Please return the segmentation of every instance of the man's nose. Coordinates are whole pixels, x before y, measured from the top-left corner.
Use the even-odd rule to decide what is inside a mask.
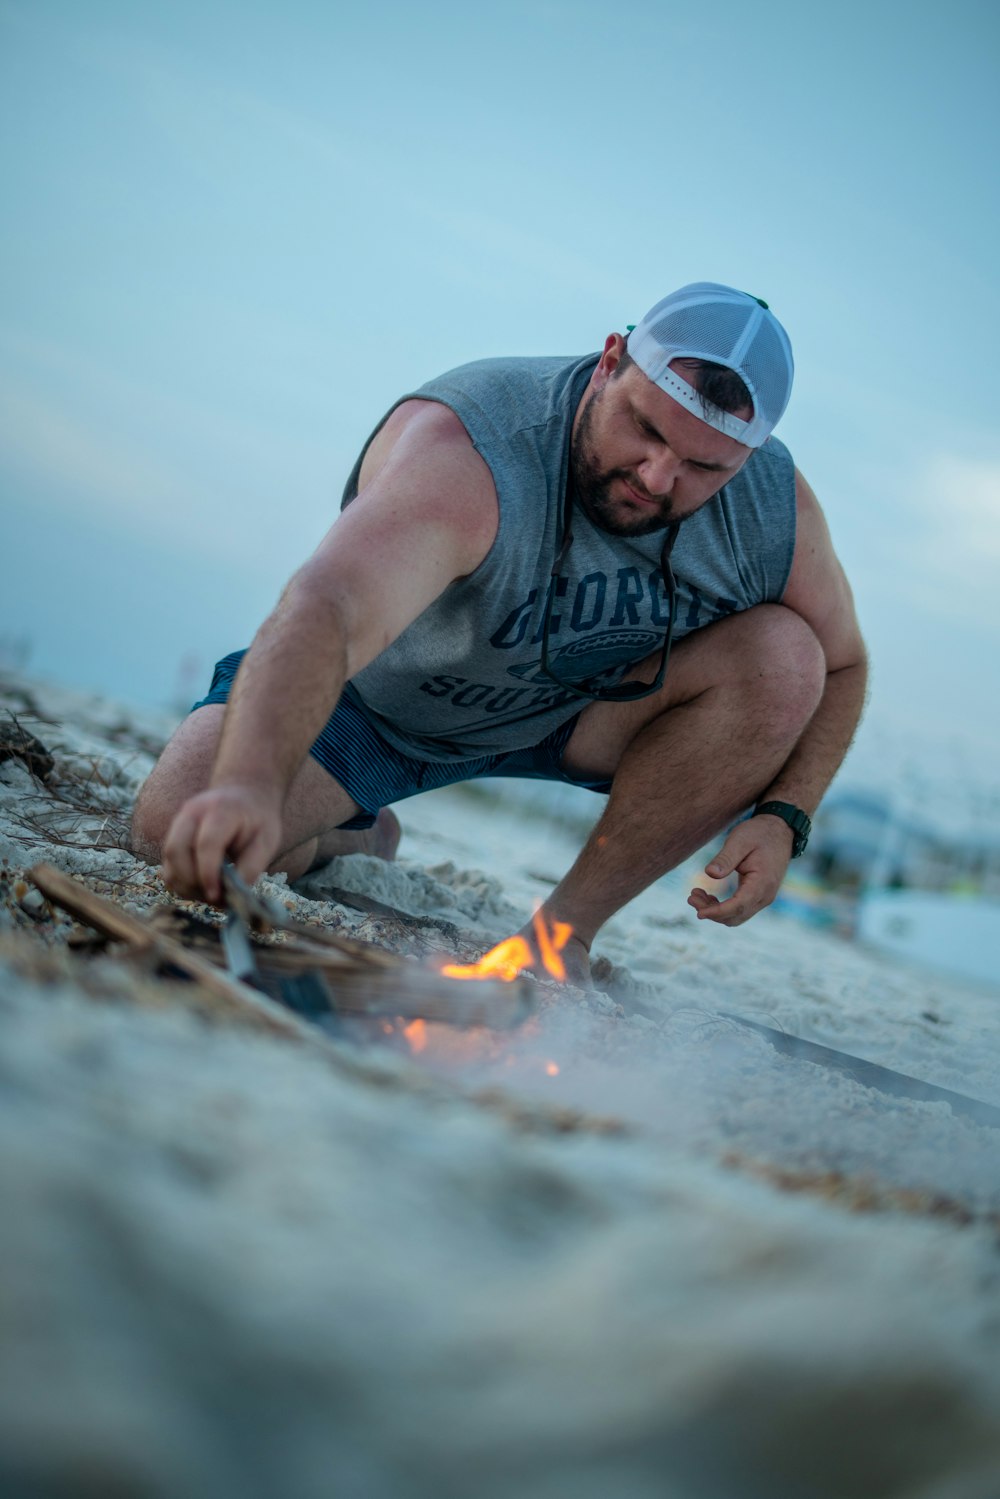
[[[660,497],[667,497],[671,492],[682,462],[669,448],[664,447],[646,458],[639,468],[639,475],[648,493]]]

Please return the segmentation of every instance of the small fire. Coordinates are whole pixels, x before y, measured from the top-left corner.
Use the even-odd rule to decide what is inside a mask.
[[[505,940],[486,953],[478,962],[469,965],[449,964],[443,966],[441,972],[447,977],[464,980],[496,978],[506,981],[514,980],[521,969],[530,965],[533,959],[529,946],[522,937],[516,936]]]
[[[426,1023],[423,1019],[417,1018],[403,1028],[403,1033],[414,1054],[419,1054],[426,1048],[428,1040]]]
[[[512,982],[521,970],[533,966],[536,957],[525,937],[517,935],[503,941],[488,952],[476,963],[467,965],[447,964],[440,971],[447,977],[458,979],[498,979]],[[572,925],[555,920],[550,926],[539,911],[533,916],[533,928],[540,959],[546,971],[559,982],[566,978],[565,966],[560,954],[572,934]]]
[[[545,1066],[545,1070],[548,1076],[553,1077],[557,1076],[559,1074],[560,1070],[559,1066],[553,1061],[548,1061]]]

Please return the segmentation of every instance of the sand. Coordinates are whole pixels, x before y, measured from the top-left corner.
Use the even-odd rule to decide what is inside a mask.
[[[842,1075],[784,1057],[718,1013],[732,1010],[1000,1105],[1000,995],[901,968],[859,948],[765,914],[734,933],[696,921],[684,904],[690,871],[663,881],[620,914],[598,939],[595,992],[538,984],[538,1014],[512,1034],[427,1027],[425,1049],[348,1034],[299,1045],[206,1015],[196,993],[113,957],[69,952],[70,922],[51,913],[21,877],[42,856],[140,912],[165,898],[156,875],[122,847],[130,803],[171,726],[164,718],[19,679],[7,681],[0,704],[43,742],[55,763],[43,785],[17,757],[0,762],[0,1349],[0,1491],[6,1495],[301,1496],[635,1499],[861,1495],[993,1499],[1000,1490],[1000,1131],[955,1117],[946,1106],[889,1099]],[[323,892],[343,886],[423,917],[422,946],[470,958],[515,928],[567,864],[597,801],[515,799],[494,788],[433,793],[400,809],[407,835],[396,867],[359,857],[337,861],[291,891],[278,879],[261,884],[302,918],[393,945],[399,925],[340,906]]]

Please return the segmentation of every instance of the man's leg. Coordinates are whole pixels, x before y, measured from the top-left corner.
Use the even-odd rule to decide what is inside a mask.
[[[705,844],[755,800],[784,764],[816,709],[825,683],[825,661],[817,639],[799,616],[779,605],[763,605],[695,632],[676,645],[662,691],[632,704],[592,702],[581,714],[563,757],[563,769],[581,777],[613,779],[607,806],[575,863],[542,907],[547,917],[571,922],[577,942],[588,949],[600,925],[638,893]],[[577,947],[576,978],[584,974]],[[633,674],[649,676],[650,661]]]
[[[374,827],[361,831],[341,831],[338,825],[358,815],[361,810],[340,784],[310,756],[301,768],[291,788],[284,809],[282,851],[271,866],[271,872],[285,871],[294,881],[315,865],[339,854],[368,852],[391,860],[399,840],[399,825],[392,812],[383,808]],[[140,792],[132,822],[132,850],[152,863],[159,863],[162,844],[172,821],[181,804],[207,787],[221,732],[226,705],[212,703],[198,709],[181,723]]]

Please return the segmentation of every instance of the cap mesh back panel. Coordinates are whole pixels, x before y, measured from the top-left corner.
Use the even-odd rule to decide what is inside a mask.
[[[732,352],[740,341],[754,309],[739,305],[729,306],[715,304],[707,308],[703,306],[668,309],[664,316],[650,324],[649,332],[663,348],[683,350],[710,361],[732,367]],[[791,373],[785,349],[770,323],[765,318],[760,321],[749,347],[738,362],[739,370],[755,395],[755,411],[775,423],[787,401]]]
[[[668,310],[664,316],[651,325],[650,332],[662,346],[699,350],[702,357],[726,364],[745,327],[749,314],[746,308],[736,306],[730,307],[717,305],[710,308],[699,306]]]
[[[711,425],[754,447],[764,441],[783,413],[791,393],[794,365],[786,332],[763,302],[737,289],[717,283],[692,283],[669,295],[645,314],[630,336],[628,347],[645,373],[682,404],[690,404],[667,377],[667,367],[674,358],[691,357],[727,366],[741,374],[754,399],[754,413],[748,423],[710,407],[698,414]]]

